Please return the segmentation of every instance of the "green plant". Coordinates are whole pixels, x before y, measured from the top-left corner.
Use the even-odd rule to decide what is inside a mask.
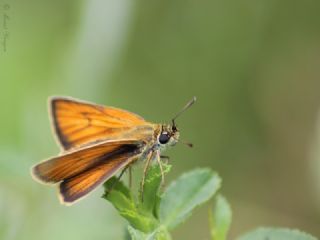
[[[143,199],[140,192],[137,196],[132,192],[121,182],[114,183],[118,180],[114,177],[104,184],[105,190],[103,197],[109,201],[117,210],[121,216],[125,218],[129,223],[128,232],[132,240],[171,240],[170,231],[178,226],[191,216],[192,212],[197,206],[202,204],[214,197],[214,205],[210,212],[209,216],[212,240],[226,240],[231,223],[232,217],[232,212],[230,206],[225,198],[220,195],[215,196],[221,185],[221,180],[218,174],[207,168],[194,170],[184,174],[175,181],[170,184],[164,191],[161,191],[161,173],[158,164],[151,166],[146,176],[143,195]],[[239,240],[281,240],[289,239],[302,240],[315,240],[316,238],[296,230],[262,228],[249,233],[239,238]],[[171,165],[163,165],[165,174],[170,171]]]
[[[153,165],[148,172],[146,177],[143,195],[143,202],[141,195],[136,196],[121,182],[114,185],[115,177],[104,184],[107,193],[114,184],[113,190],[108,194],[104,194],[104,198],[111,202],[118,211],[120,215],[126,219],[129,223],[128,230],[132,239],[155,239],[162,240],[171,239],[169,231],[175,228],[191,215],[191,213],[195,207],[209,200],[217,191],[220,187],[221,180],[218,175],[209,169],[198,169],[188,173],[184,174],[174,182],[170,184],[168,188],[163,192],[160,191],[161,175],[159,165]],[[170,169],[170,165],[164,165],[164,172],[167,173]]]
[[[215,200],[215,203],[209,215],[211,231],[212,240],[225,240],[227,236],[228,231],[231,224],[232,214],[230,206],[226,199],[222,196],[218,195]],[[282,228],[259,228],[257,229],[245,234],[236,240],[316,240],[316,238],[308,234],[302,232],[298,230],[294,230]]]

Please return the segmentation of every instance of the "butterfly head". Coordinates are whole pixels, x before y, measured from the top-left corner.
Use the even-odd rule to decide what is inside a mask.
[[[178,142],[179,138],[179,131],[174,123],[173,125],[168,124],[164,124],[162,125],[161,126],[161,131],[159,135],[158,136],[158,142],[160,145],[161,146],[173,146]]]
[[[182,111],[178,112],[172,120],[172,124],[165,124],[161,125],[161,130],[159,135],[158,136],[158,142],[160,145],[161,146],[173,146],[178,142],[180,134],[175,121],[177,117],[178,117],[186,110],[191,106],[193,105],[196,100],[196,98],[194,97],[180,110]],[[184,142],[184,143],[190,147],[192,147],[192,144]]]

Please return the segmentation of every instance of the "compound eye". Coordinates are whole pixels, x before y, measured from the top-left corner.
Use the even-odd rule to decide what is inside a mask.
[[[159,141],[161,144],[165,144],[169,141],[170,137],[168,133],[164,132],[165,133],[161,133],[161,135],[159,137]]]

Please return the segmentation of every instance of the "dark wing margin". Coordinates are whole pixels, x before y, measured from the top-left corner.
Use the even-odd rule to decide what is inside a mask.
[[[50,103],[49,110],[51,115],[51,119],[53,126],[54,131],[60,143],[65,150],[69,149],[73,146],[72,145],[68,140],[67,137],[63,134],[59,126],[58,121],[56,108],[56,104],[59,99],[60,98],[52,98],[50,99],[49,100],[49,105]]]

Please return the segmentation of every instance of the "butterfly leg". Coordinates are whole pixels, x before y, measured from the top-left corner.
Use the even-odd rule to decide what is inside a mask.
[[[126,170],[127,170],[129,166],[126,166],[121,172],[119,176],[117,177],[108,190],[105,194],[104,196],[107,197],[109,194],[113,189],[116,185],[117,184],[119,183],[121,178]]]
[[[153,159],[153,155],[154,155],[152,151],[147,157],[147,158],[143,171],[143,175],[140,188],[141,190],[140,189],[141,193],[141,200],[143,203],[143,194],[145,181],[146,175],[152,159]]]

